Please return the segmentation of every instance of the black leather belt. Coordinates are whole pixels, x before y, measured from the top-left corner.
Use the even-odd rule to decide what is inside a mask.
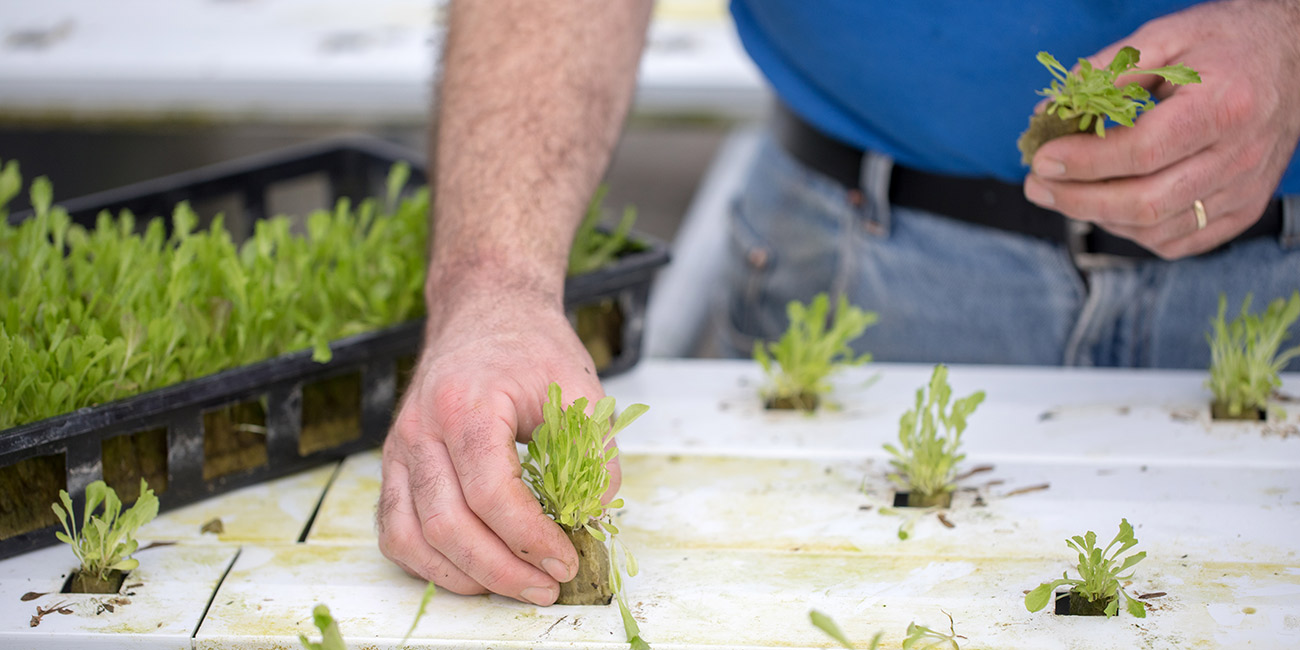
[[[1110,234],[1098,228],[1090,228],[1081,241],[1071,242],[1070,220],[1059,213],[1033,204],[1024,197],[1022,186],[990,178],[975,178],[939,175],[894,164],[891,172],[889,199],[892,204],[919,209],[963,221],[1035,237],[1062,245],[1077,253],[1110,255],[1134,258],[1158,258],[1155,254],[1130,240]],[[820,132],[782,105],[778,104],[775,122],[776,137],[786,150],[801,163],[850,189],[859,189],[863,151]],[[1282,227],[1281,200],[1275,199],[1268,204],[1262,218],[1233,240],[1238,241],[1256,237],[1280,235]]]

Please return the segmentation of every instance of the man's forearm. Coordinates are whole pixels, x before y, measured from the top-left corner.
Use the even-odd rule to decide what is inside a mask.
[[[433,243],[427,290],[431,311],[451,291],[522,288],[560,300],[569,245],[584,208],[608,162],[629,105],[650,11],[650,0],[534,2],[522,0],[472,0],[453,3],[439,99]]]

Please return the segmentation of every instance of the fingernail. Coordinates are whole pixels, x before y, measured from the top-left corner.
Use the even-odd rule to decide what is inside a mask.
[[[1041,206],[1054,206],[1054,198],[1051,192],[1047,188],[1031,179],[1026,181],[1025,190],[1025,195],[1028,200]]]
[[[541,567],[553,578],[558,582],[567,582],[572,578],[568,566],[556,558],[547,558],[541,561]]]
[[[1038,158],[1034,160],[1033,169],[1034,173],[1044,177],[1056,177],[1063,176],[1066,170],[1063,162],[1054,159],[1046,158]]]
[[[557,593],[549,588],[537,587],[531,587],[523,590],[519,596],[525,600],[539,606],[548,606],[554,603],[557,597]]]

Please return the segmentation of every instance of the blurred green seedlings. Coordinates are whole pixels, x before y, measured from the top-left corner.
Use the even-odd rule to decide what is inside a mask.
[[[982,390],[950,403],[952,392],[947,380],[948,370],[945,365],[939,364],[934,367],[928,386],[917,390],[914,407],[900,418],[899,445],[887,444],[883,448],[893,456],[890,462],[896,471],[889,476],[901,488],[909,491],[908,507],[947,506],[954,488],[957,464],[964,460],[965,454],[960,452],[961,436],[967,425],[967,419],[984,400],[986,394]]]
[[[752,356],[759,362],[768,378],[769,386],[762,391],[768,408],[816,410],[822,398],[831,388],[827,378],[839,368],[867,363],[872,358],[868,352],[856,357],[850,344],[878,319],[876,313],[856,308],[842,294],[837,302],[833,319],[829,318],[830,304],[827,293],[820,293],[807,305],[794,300],[787,304],[788,328],[776,342],[755,342]]]
[[[955,633],[955,626],[951,615],[944,611],[950,622],[950,632],[946,634],[925,626],[909,623],[901,647],[905,650],[961,650],[957,640],[966,638]],[[856,646],[850,642],[831,617],[815,609],[809,613],[811,623],[848,650],[857,650]],[[877,632],[864,650],[877,650],[881,643],[884,632]]]
[[[1226,322],[1227,297],[1221,293],[1217,314],[1211,322],[1211,330],[1206,336],[1211,349],[1210,376],[1206,384],[1213,394],[1212,415],[1218,419],[1263,419],[1269,398],[1281,384],[1280,372],[1290,360],[1300,354],[1300,345],[1280,351],[1281,346],[1290,336],[1290,329],[1300,316],[1300,291],[1294,291],[1288,299],[1278,298],[1270,302],[1262,314],[1250,313],[1252,295],[1248,293],[1242,302],[1240,315],[1230,322]]]
[[[589,204],[583,219],[576,230],[570,251],[567,274],[572,276],[590,272],[603,267],[615,259],[631,246],[628,237],[637,217],[636,207],[632,206],[625,206],[620,220],[613,230],[606,232],[598,227],[603,213],[603,202],[609,187],[603,184],[598,187]]]
[[[6,204],[22,187],[16,163],[0,166],[0,296],[0,376],[14,378],[0,386],[0,430],[92,406],[295,351],[311,349],[317,362],[331,359],[330,341],[421,317],[429,198],[426,188],[399,196],[410,170],[400,163],[391,169],[386,200],[340,201],[331,209],[308,214],[301,234],[282,216],[257,221],[249,238],[237,246],[218,215],[206,229],[198,229],[200,218],[185,202],[174,207],[169,235],[162,218],[139,222],[130,212],[100,214],[93,229],[73,224],[66,210],[53,204],[51,183],[41,177],[30,185],[34,216],[10,226]]]
[[[306,650],[347,650],[347,647],[336,622],[331,615],[329,608],[323,604],[318,604],[314,607],[312,618],[314,624],[322,635],[322,640],[318,643],[310,641],[305,635],[299,633],[299,640]]]

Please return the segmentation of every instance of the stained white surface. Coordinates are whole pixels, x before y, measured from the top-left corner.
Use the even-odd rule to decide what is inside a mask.
[[[645,360],[637,370],[604,383],[621,405],[644,402],[652,409],[623,434],[622,538],[640,558],[641,574],[627,582],[628,595],[645,636],[655,648],[832,647],[832,642],[806,622],[809,609],[822,609],[861,644],[883,630],[887,648],[897,648],[909,621],[944,629],[951,613],[965,650],[980,648],[1278,648],[1300,648],[1300,437],[1295,431],[1300,408],[1290,404],[1291,419],[1263,424],[1219,424],[1208,421],[1204,373],[953,366],[949,375],[957,396],[984,388],[989,398],[971,418],[965,437],[965,470],[987,467],[964,478],[943,523],[936,512],[881,513],[894,496],[882,443],[895,439],[898,418],[929,375],[929,366],[879,364],[846,372],[835,381],[840,409],[809,415],[767,413],[759,408],[760,371],[750,362]],[[333,481],[306,544],[244,544],[194,640],[197,648],[292,648],[299,632],[311,634],[310,611],[317,602],[329,605],[349,641],[360,647],[395,648],[410,624],[424,586],[379,555],[373,525],[381,456],[376,450],[348,458]],[[415,648],[625,648],[617,608],[534,607],[496,596],[463,597],[440,592],[411,641]],[[1148,618],[1078,619],[1023,609],[1024,592],[1070,568],[1075,558],[1063,540],[1091,529],[1107,542],[1127,517],[1148,557],[1136,566],[1129,593],[1147,596]],[[1283,393],[1295,392],[1300,378],[1287,376]],[[896,534],[905,522],[913,534],[904,542]]]
[[[357,453],[344,460],[321,504],[306,541],[313,543],[372,544],[378,543],[375,527],[375,511],[381,484],[381,450],[374,450]]]
[[[296,542],[303,534],[337,465],[332,463],[284,477],[239,489],[163,513],[141,529],[140,537],[148,539],[205,541],[229,543],[254,542]],[[220,520],[222,532],[202,532],[204,525]]]
[[[8,649],[43,648],[108,648],[187,649],[216,586],[238,552],[237,547],[172,545],[141,549],[136,555],[141,565],[129,574],[119,595],[59,594],[68,573],[76,568],[77,561],[67,546],[59,545],[0,562],[0,647]],[[48,613],[33,628],[32,619],[40,608],[47,609],[61,603],[71,614]],[[43,595],[24,601],[22,597],[30,592]]]
[[[92,0],[2,0],[0,10],[0,113],[142,118],[176,116],[225,119],[364,120],[422,122],[428,119],[431,83],[445,31],[443,3],[435,0],[174,0],[115,0],[109,3]],[[642,111],[705,112],[752,115],[762,110],[764,93],[757,72],[742,51],[721,0],[670,0],[660,3],[641,70],[637,105]]]

